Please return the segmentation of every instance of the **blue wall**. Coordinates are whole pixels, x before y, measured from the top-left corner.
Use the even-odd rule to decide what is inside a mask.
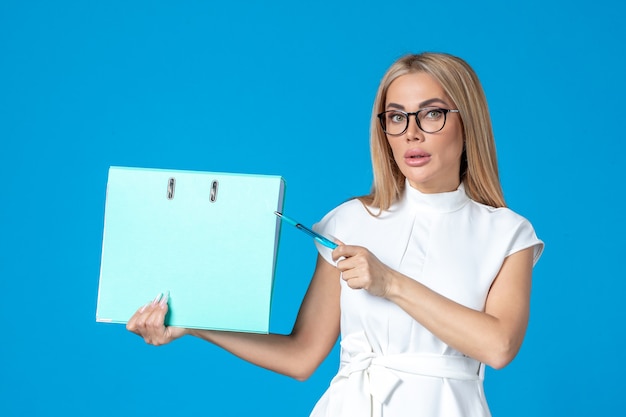
[[[623,409],[621,376],[626,368],[620,359],[625,315],[623,304],[625,272],[622,260],[624,228],[620,194],[625,188],[619,176],[624,150],[626,32],[617,0],[595,4],[579,1],[468,2],[276,1],[264,5],[251,1],[3,1],[0,5],[0,313],[0,415],[127,416],[241,415],[306,416],[338,367],[336,349],[311,379],[303,384],[244,363],[212,345],[190,338],[159,348],[148,346],[121,326],[95,323],[95,314],[106,177],[109,165],[123,165],[284,175],[289,185],[285,211],[310,224],[343,200],[369,190],[371,175],[367,141],[371,106],[378,81],[389,64],[405,52],[444,51],[462,56],[477,70],[486,90],[494,122],[503,184],[509,206],[531,220],[547,248],[535,271],[531,324],[521,353],[507,369],[487,372],[486,391],[495,416],[611,415]],[[282,235],[272,319],[272,331],[289,332],[312,271],[316,249],[295,231],[285,228]]]

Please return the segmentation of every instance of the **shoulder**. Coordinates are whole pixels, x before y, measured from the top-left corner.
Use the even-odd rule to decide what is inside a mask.
[[[357,198],[354,198],[343,203],[333,209],[329,212],[317,223],[312,227],[318,232],[332,234],[335,232],[338,225],[346,226],[355,223],[359,223],[370,218],[374,218],[367,209],[372,210],[374,209],[368,208]]]
[[[504,226],[513,226],[519,224],[526,224],[530,225],[530,222],[524,217],[511,209],[507,207],[503,207],[497,208],[480,203],[473,200],[470,200],[468,207],[472,214],[480,217],[487,221]]]
[[[470,200],[468,207],[471,223],[478,229],[484,230],[488,235],[490,240],[496,240],[505,245],[509,248],[509,254],[528,247],[534,246],[535,262],[538,260],[543,250],[544,244],[537,236],[534,227],[528,219],[511,209],[506,207],[496,208]]]
[[[368,207],[360,200],[357,198],[353,198],[346,201],[341,204],[333,209],[324,216],[324,219],[333,217],[348,218],[355,216],[359,216],[366,215],[371,216],[369,212],[376,213],[376,209]]]

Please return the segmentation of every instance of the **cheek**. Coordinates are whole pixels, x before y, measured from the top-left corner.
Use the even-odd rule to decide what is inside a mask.
[[[444,145],[443,151],[446,156],[446,159],[450,161],[460,161],[463,151],[463,141],[461,135],[457,136],[453,136],[447,141],[445,141],[445,145],[442,141],[442,145]]]
[[[464,145],[463,132],[462,128],[456,125],[454,130],[450,132],[448,139],[448,145],[452,150],[458,151],[459,155],[462,151]]]

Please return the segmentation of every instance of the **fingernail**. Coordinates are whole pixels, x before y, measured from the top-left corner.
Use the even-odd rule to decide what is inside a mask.
[[[144,307],[143,305],[139,311],[141,313],[143,313],[150,303],[145,304]]]
[[[161,299],[163,295],[163,293],[159,293],[152,302],[153,307],[154,306],[158,304]]]
[[[160,301],[160,307],[162,308],[166,306],[169,298],[169,291],[166,291]]]

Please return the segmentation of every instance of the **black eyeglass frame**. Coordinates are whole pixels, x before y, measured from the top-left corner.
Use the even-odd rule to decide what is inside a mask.
[[[388,110],[381,113],[377,115],[382,129],[385,134],[392,136],[399,136],[405,133],[408,129],[410,121],[410,117],[408,116],[414,115],[416,123],[419,129],[426,133],[436,133],[442,130],[445,126],[447,119],[447,113],[460,113],[460,110],[456,109],[448,109],[436,107],[424,107],[426,108],[419,109],[415,112],[407,112],[400,110]],[[444,116],[444,121],[440,129],[433,131],[427,131],[423,129],[420,123],[418,116],[419,113],[425,111],[425,110],[432,111],[434,110],[443,112]],[[385,127],[384,117],[386,113],[400,113],[406,116],[406,125],[403,131],[399,133],[391,134],[393,133],[388,133]]]

